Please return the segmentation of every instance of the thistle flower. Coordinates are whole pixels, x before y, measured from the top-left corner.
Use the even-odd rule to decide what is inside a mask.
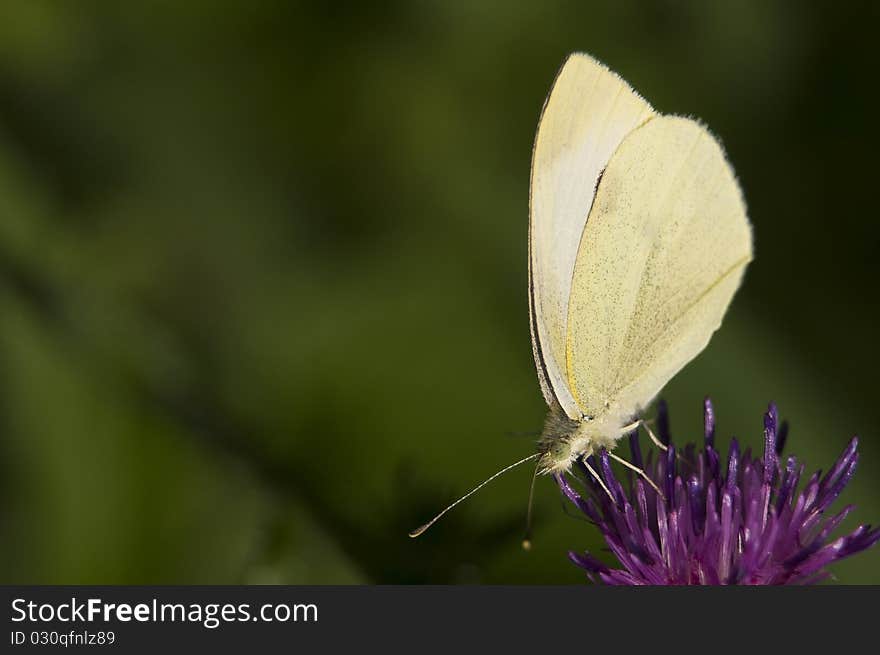
[[[853,438],[826,475],[817,470],[798,494],[797,487],[805,468],[792,455],[782,464],[779,459],[787,437],[787,423],[779,424],[776,406],[772,403],[764,417],[764,457],[752,457],[749,449],[742,454],[736,439],[731,440],[725,472],[715,445],[714,411],[710,399],[704,401],[705,446],[699,454],[691,443],[680,454],[670,442],[665,404],[661,402],[658,420],[659,437],[668,449],[652,461],[652,452],[643,463],[636,432],[629,436],[633,462],[662,490],[662,497],[638,475],[630,474],[626,487],[615,477],[606,450],[589,459],[593,469],[599,472],[614,501],[579,461],[588,494],[581,496],[563,474],[555,476],[565,496],[595,524],[623,568],[613,570],[588,553],[569,552],[570,560],[587,571],[588,576],[608,584],[636,585],[705,584],[811,584],[828,577],[827,565],[873,546],[880,538],[880,530],[862,524],[850,534],[832,539],[831,535],[852,509],[849,505],[830,518],[824,514],[851,479],[858,459],[857,438]]]

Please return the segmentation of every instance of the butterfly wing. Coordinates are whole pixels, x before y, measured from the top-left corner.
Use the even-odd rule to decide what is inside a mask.
[[[700,124],[682,117],[656,116],[624,138],[604,172],[578,250],[568,310],[567,376],[575,401],[589,413],[615,415],[625,419],[649,403],[672,376],[703,350],[720,323],[752,256],[751,230],[740,188],[718,142]]]
[[[534,144],[531,177],[529,247],[529,293],[532,340],[539,380],[548,405],[558,404],[570,418],[580,418],[582,413],[570,391],[565,371],[565,355],[570,291],[578,248],[600,175],[625,136],[654,115],[651,107],[614,73],[587,55],[574,53],[563,64],[544,106]]]

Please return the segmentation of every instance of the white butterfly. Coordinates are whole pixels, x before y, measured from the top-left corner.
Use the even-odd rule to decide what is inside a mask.
[[[566,60],[545,103],[534,146],[531,183],[529,295],[532,343],[541,388],[550,410],[539,447],[542,472],[566,471],[579,456],[588,456],[599,447],[613,448],[617,440],[632,428],[631,421],[681,368],[701,352],[720,323],[752,257],[752,236],[740,188],[717,140],[702,126],[692,119],[658,114],[618,76],[586,54],[573,54]]]
[[[532,344],[540,385],[550,411],[536,453],[498,472],[410,536],[418,536],[446,512],[494,478],[526,460],[537,459],[540,473],[560,473],[602,447],[612,450],[620,438],[638,425],[633,421],[680,369],[702,351],[719,325],[752,257],[752,234],[740,188],[717,140],[700,124],[688,118],[660,115],[623,80],[589,55],[575,53],[565,61],[545,102],[534,144],[531,174],[529,246],[529,301]]]

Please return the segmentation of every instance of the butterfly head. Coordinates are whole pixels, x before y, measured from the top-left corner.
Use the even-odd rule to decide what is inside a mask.
[[[538,447],[541,456],[538,462],[538,469],[543,474],[553,474],[569,471],[574,462],[590,448],[588,432],[589,416],[581,420],[571,419],[558,407],[551,407],[546,419],[544,428]]]
[[[538,469],[542,474],[556,474],[570,471],[574,463],[581,457],[587,458],[599,449],[604,448],[613,449],[622,433],[619,427],[622,423],[616,412],[605,410],[597,416],[584,416],[579,419],[570,419],[560,408],[550,408],[538,447],[539,452]]]

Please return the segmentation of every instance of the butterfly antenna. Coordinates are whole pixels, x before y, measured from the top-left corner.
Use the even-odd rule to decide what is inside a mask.
[[[531,481],[528,502],[526,521],[526,528],[524,538],[522,542],[522,546],[524,550],[529,551],[531,548],[532,518],[533,514],[533,505],[535,484],[539,469],[539,465],[537,464]]]
[[[427,523],[409,533],[410,538],[416,538],[426,531],[443,516],[449,511],[475,493],[490,482],[512,469],[526,462],[539,457],[542,453],[535,453],[500,470],[482,482],[470,491],[452,503]]]

